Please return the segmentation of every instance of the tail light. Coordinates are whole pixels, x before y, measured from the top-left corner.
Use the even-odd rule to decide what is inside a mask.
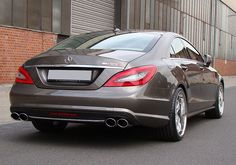
[[[108,81],[104,86],[107,87],[118,87],[135,86],[143,85],[145,84],[151,80],[156,72],[157,68],[156,67],[151,65],[152,66],[145,66],[133,68],[120,72],[115,75],[109,80]]]
[[[29,84],[33,84],[33,82],[30,76],[26,70],[21,66],[18,70],[18,72],[16,76],[15,82],[18,83]]]

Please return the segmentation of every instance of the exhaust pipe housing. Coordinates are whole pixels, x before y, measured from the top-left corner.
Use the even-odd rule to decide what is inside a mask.
[[[122,118],[117,121],[117,125],[121,128],[127,128],[129,126],[129,122],[125,119]]]
[[[28,115],[24,113],[21,113],[19,116],[19,118],[23,121],[27,121],[28,119]]]
[[[11,115],[11,118],[15,120],[19,120],[19,114],[15,112],[14,111]]]
[[[113,118],[109,118],[105,120],[105,122],[106,126],[107,126],[111,128],[116,126],[117,124],[115,119]]]

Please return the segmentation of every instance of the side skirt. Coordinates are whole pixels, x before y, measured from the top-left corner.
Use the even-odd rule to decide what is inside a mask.
[[[204,112],[212,109],[216,107],[214,106],[207,108],[196,111],[191,113],[187,115],[188,117],[188,118],[196,115]]]

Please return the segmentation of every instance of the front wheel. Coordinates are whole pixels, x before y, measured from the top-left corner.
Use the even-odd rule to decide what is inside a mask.
[[[218,92],[215,105],[215,108],[205,112],[205,116],[208,118],[213,118],[218,119],[222,117],[224,112],[224,88],[222,84],[221,83],[218,89]]]
[[[162,139],[166,140],[175,141],[180,141],[183,137],[185,133],[187,122],[187,104],[186,97],[185,93],[182,88],[178,88],[175,92],[173,97],[172,100],[172,106],[170,112],[169,118],[170,118],[169,124],[167,126],[160,128],[160,132],[159,132]]]
[[[44,120],[33,120],[32,123],[34,127],[38,130],[42,132],[59,132],[65,129],[67,125],[67,122],[58,121]]]

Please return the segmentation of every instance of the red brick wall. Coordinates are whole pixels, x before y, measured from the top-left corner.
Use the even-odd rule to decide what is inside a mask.
[[[219,72],[221,75],[226,76],[236,75],[236,60],[227,60],[225,63],[225,60],[221,59],[215,59],[215,67]]]
[[[12,27],[6,27],[0,26],[0,83],[13,83],[15,78],[18,67],[22,65],[25,61],[33,56],[38,54],[41,52],[46,50],[51,47],[55,44],[58,36],[52,33],[41,32],[24,29]],[[236,61],[229,60],[225,64],[225,60],[219,59],[215,59],[215,67],[222,75],[227,76],[232,75],[236,75]]]
[[[0,26],[0,83],[10,83],[14,82],[15,77],[18,67],[22,65],[25,61],[31,57],[36,55],[43,51],[44,51],[51,47],[56,43],[57,35],[50,33],[34,31],[31,30],[12,27],[4,27]]]

